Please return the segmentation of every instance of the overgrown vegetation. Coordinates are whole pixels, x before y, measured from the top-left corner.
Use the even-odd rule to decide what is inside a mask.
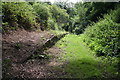
[[[67,31],[74,34],[75,35],[69,35],[64,38],[63,41],[59,42],[59,47],[66,47],[65,49],[66,53],[63,59],[63,60],[67,60],[70,62],[69,63],[66,67],[66,71],[70,73],[75,77],[90,78],[88,77],[107,78],[111,78],[115,77],[116,78],[120,73],[119,66],[120,60],[119,62],[120,52],[120,3],[118,2],[110,3],[112,2],[90,2],[80,3],[80,2],[73,4],[74,3],[61,2],[52,4],[49,2],[3,2],[2,5],[3,23],[3,32],[5,32],[11,30],[15,30],[19,28],[22,28],[26,30],[33,30],[39,29],[44,30]],[[21,45],[17,44],[16,44],[15,48],[19,49]]]
[[[92,25],[87,28],[86,29],[84,33],[84,39],[85,41],[91,49],[96,51],[98,54],[99,55],[103,55],[103,56],[105,55],[114,56],[119,54],[120,47],[119,38],[120,37],[119,34],[120,26],[118,17],[120,16],[120,9],[118,8],[115,10],[110,12],[110,14],[105,15],[103,19],[100,19],[97,23],[93,23]]]
[[[66,36],[57,43],[57,47],[58,46],[64,50],[65,50],[65,54],[61,55],[60,60],[61,61],[66,61],[65,71],[71,74],[69,77],[75,78],[88,79],[92,79],[94,78],[98,80],[99,79],[104,78],[108,78],[113,79],[111,78],[116,78],[118,74],[118,70],[117,65],[118,61],[116,57],[110,58],[112,57],[97,57],[95,52],[91,50],[87,47],[86,46],[82,39],[83,39],[82,37],[83,35],[78,36],[76,35],[70,34]]]
[[[52,29],[54,30],[56,29],[61,30],[64,25],[66,25],[69,17],[69,15],[67,14],[65,9],[61,9],[61,8],[55,5],[50,5],[46,3],[34,3],[20,2],[22,3],[16,2],[4,2],[3,4],[2,2],[3,16],[3,28],[4,30],[11,29],[17,29],[18,27],[26,29],[40,28],[42,30]]]
[[[27,3],[23,2],[19,3],[15,2],[4,2],[6,3],[2,3],[2,7],[3,17],[3,30],[4,28],[3,32],[4,31],[8,29],[17,29],[19,27],[26,29],[32,29],[33,27],[36,23],[35,19],[36,17],[35,13],[32,6]]]

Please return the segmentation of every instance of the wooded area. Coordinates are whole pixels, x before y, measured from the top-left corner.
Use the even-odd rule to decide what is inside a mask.
[[[96,80],[104,78],[113,79],[111,78],[119,79],[120,73],[120,2],[85,2],[83,3],[79,2],[75,3],[61,2],[56,2],[52,4],[51,2],[2,2],[2,22],[3,46],[2,50],[3,50],[3,78],[50,78],[85,78],[90,79],[95,78]],[[46,74],[42,68],[36,69],[36,72],[30,72],[25,71],[21,74],[20,71],[27,68],[21,68],[17,73],[17,68],[22,65],[25,67],[30,65],[35,67],[36,63],[38,67],[41,66],[45,67]],[[49,67],[49,68],[43,65],[42,61],[46,64],[52,63],[54,57],[60,65]],[[28,56],[32,60],[36,59],[35,63],[29,63]],[[24,63],[19,63],[24,60],[28,60]],[[59,37],[63,35],[64,38]],[[45,73],[41,76],[43,71]],[[16,71],[14,70],[16,66]],[[32,66],[30,69],[32,70]],[[13,70],[13,72],[9,71]]]

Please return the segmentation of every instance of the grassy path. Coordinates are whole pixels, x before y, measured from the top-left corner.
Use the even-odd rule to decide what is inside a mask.
[[[89,49],[89,48],[85,46],[84,42],[82,42],[82,40],[81,36],[73,35],[74,34],[70,34],[68,35],[62,39],[57,43],[57,46],[63,49],[65,52],[61,57],[61,61],[66,62],[67,62],[69,63],[65,65],[64,70],[72,75],[71,76],[71,77],[80,78],[91,78],[96,77],[94,78],[98,77],[96,78],[104,77],[106,78],[111,77],[116,74],[117,74],[116,69],[112,63],[113,66],[110,66],[110,63],[105,60],[107,59],[101,60],[101,58],[100,57],[96,57],[94,52]]]
[[[108,59],[104,59],[104,60],[100,57],[96,57],[94,52],[89,49],[89,48],[85,46],[84,42],[82,42],[82,36],[72,35],[74,34],[69,34],[67,35],[56,43],[56,45],[55,45],[41,53],[39,50],[38,53],[40,53],[40,56],[45,56],[46,54],[49,58],[46,59],[44,58],[39,57],[39,55],[37,55],[38,57],[31,59],[30,59],[23,63],[17,64],[19,63],[13,63],[14,61],[23,59],[28,55],[31,53],[27,51],[34,50],[38,49],[38,45],[36,44],[43,43],[51,37],[51,34],[58,35],[64,33],[62,32],[56,31],[52,31],[52,33],[48,32],[40,32],[42,33],[36,32],[28,32],[22,31],[18,32],[16,33],[18,34],[13,33],[15,34],[7,36],[4,36],[3,41],[5,42],[3,46],[4,52],[3,54],[4,66],[6,66],[4,70],[5,78],[7,77],[10,78],[8,77],[29,78],[71,78],[69,77],[76,78],[91,78],[95,77],[99,78],[102,77],[109,78],[114,76],[117,74],[118,74],[116,67],[115,69],[116,63],[117,61],[110,64]],[[18,43],[22,45],[23,46],[17,46],[20,48],[18,49],[17,50],[15,46],[17,42],[21,42],[23,43]],[[9,57],[11,59],[6,59]],[[22,32],[24,32],[24,36],[23,34]],[[112,59],[115,60],[117,59]],[[10,62],[10,66],[9,64]]]

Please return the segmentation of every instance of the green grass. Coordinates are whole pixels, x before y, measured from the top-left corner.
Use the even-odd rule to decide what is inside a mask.
[[[95,56],[95,52],[91,51],[88,47],[86,47],[84,42],[82,42],[82,38],[83,37],[72,34],[68,34],[70,35],[67,35],[57,43],[57,46],[63,49],[64,51],[65,49],[65,53],[62,54],[60,58],[62,60],[60,61],[67,62],[69,63],[65,65],[65,69],[64,70],[69,73],[70,73],[72,77],[79,78],[84,78],[99,77],[97,78],[102,77],[111,77],[111,75],[115,74],[113,75],[117,74],[116,69],[112,63],[112,66],[110,66],[110,64],[105,57],[105,59],[101,58],[103,57],[97,57]],[[105,75],[103,74],[106,73]],[[114,63],[115,65],[115,62]]]
[[[50,32],[56,35],[67,33],[66,31],[56,30],[50,30]]]

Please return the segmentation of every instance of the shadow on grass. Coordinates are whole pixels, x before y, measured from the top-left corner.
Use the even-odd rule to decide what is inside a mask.
[[[102,64],[99,64],[101,63],[93,59],[83,58],[80,59],[74,59],[70,60],[68,64],[66,64],[65,69],[66,72],[70,73],[72,78],[88,79],[93,79],[97,80],[106,79],[115,80],[119,80],[119,77],[117,76],[112,75],[112,73],[108,73],[108,72],[104,70],[106,70]],[[109,68],[107,65],[106,68]]]
[[[68,62],[70,63],[66,65],[65,70],[67,72],[71,73],[71,76],[74,78],[84,78],[95,77],[100,78],[98,77],[102,75],[101,74],[98,68],[98,66],[97,61],[95,61],[91,59],[92,60],[85,58],[81,58],[83,59],[75,59]]]

